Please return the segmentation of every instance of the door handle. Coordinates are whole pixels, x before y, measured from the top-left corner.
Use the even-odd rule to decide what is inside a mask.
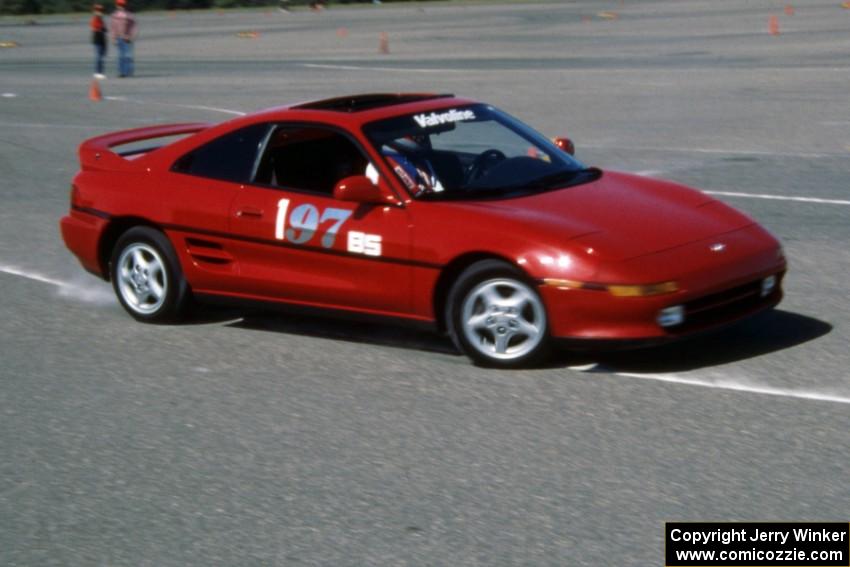
[[[244,218],[259,219],[263,217],[263,210],[251,207],[247,207],[238,210],[236,214],[237,217]]]

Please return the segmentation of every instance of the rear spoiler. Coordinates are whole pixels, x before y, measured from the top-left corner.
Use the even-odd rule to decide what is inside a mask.
[[[113,148],[123,145],[146,140],[186,134],[192,134],[202,131],[212,125],[207,123],[185,123],[145,127],[115,132],[89,139],[83,142],[79,148],[79,156],[82,169],[87,170],[111,170],[127,168],[132,162],[122,157],[144,153],[156,148],[150,148],[122,153],[115,152]]]

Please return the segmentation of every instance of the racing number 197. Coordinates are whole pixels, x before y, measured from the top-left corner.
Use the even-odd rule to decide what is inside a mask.
[[[331,207],[326,208],[320,213],[317,207],[308,203],[298,205],[289,213],[290,199],[279,199],[275,227],[275,239],[284,240],[297,244],[304,244],[311,240],[322,223],[333,221],[321,238],[321,245],[325,248],[331,248],[341,227],[351,215],[353,211]],[[348,231],[347,250],[351,252],[374,256],[381,256],[381,236],[354,231]]]

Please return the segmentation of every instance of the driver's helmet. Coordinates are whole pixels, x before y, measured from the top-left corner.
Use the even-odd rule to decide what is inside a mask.
[[[421,155],[423,148],[421,141],[412,136],[395,140],[392,147],[385,144],[382,148],[382,153],[396,174],[407,188],[415,197],[425,193],[440,192],[445,189],[437,177],[433,167],[429,161]]]

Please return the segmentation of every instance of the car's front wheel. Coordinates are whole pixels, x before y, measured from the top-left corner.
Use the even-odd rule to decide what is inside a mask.
[[[460,275],[449,294],[446,317],[449,333],[458,348],[479,364],[506,368],[531,365],[542,361],[548,354],[550,344],[547,315],[543,302],[531,283],[519,270],[507,263],[496,260],[485,260],[473,264]]]
[[[159,231],[146,227],[136,227],[129,230],[120,237],[114,248],[111,263],[111,276],[113,287],[120,302],[127,312],[137,320],[147,322],[166,322],[180,319],[188,300],[188,287],[184,279],[174,252],[168,239]]]

